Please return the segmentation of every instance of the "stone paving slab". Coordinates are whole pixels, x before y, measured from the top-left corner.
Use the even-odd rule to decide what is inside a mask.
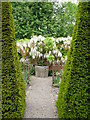
[[[57,88],[53,88],[52,85],[52,79],[51,77],[45,78],[41,78],[33,76],[31,78],[31,86],[28,87],[26,91],[26,107],[25,111],[24,118],[58,118],[56,106],[56,102],[58,94],[59,89]]]

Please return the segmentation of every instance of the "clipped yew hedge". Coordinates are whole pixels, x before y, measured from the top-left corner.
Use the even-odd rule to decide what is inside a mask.
[[[90,24],[89,9],[90,11],[90,2],[79,2],[78,7],[78,11],[77,13],[75,25],[72,37],[71,46],[70,50],[68,54],[67,61],[65,67],[64,74],[60,85],[58,98],[57,103],[58,114],[60,119],[70,119],[74,120],[75,118],[80,119],[89,119],[89,96],[89,85],[88,87],[90,77],[89,70],[90,67],[88,66],[90,65],[89,58],[90,54],[89,50],[90,36],[89,30]]]
[[[21,68],[18,57],[17,52],[15,38],[15,34],[13,21],[12,12],[11,6],[9,2],[2,2],[2,118],[7,118],[12,120],[12,118],[16,119],[17,118],[22,118],[24,113],[25,105],[25,85],[24,80],[22,76]]]

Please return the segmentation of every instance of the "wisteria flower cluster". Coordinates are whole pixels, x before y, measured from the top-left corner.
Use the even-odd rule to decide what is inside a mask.
[[[67,54],[66,54],[70,47],[71,39],[72,39],[71,37],[63,38],[64,37],[59,38],[47,37],[46,38],[40,35],[38,36],[34,36],[29,40],[25,42],[26,41],[22,42],[17,42],[17,46],[19,50],[20,49],[22,56],[24,57],[23,60],[24,62],[24,58],[28,58],[32,61],[31,62],[39,64],[37,65],[44,64],[48,64],[46,63],[50,64],[54,62],[58,62],[57,63],[61,62],[65,63],[65,62],[67,59]]]

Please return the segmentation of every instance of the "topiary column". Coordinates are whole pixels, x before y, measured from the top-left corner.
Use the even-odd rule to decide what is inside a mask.
[[[16,118],[22,118],[24,113],[25,105],[25,85],[24,80],[22,76],[21,68],[18,57],[16,46],[15,38],[15,34],[13,20],[12,12],[10,3],[8,2],[3,2],[2,5],[2,117],[5,118],[11,118],[9,119]]]
[[[89,50],[90,36],[89,30],[90,24],[89,9],[90,11],[90,2],[79,2],[78,7],[78,11],[77,13],[75,25],[72,37],[71,46],[70,50],[68,54],[67,61],[65,67],[64,74],[60,85],[58,98],[57,102],[57,106],[59,118],[66,119],[70,119],[70,118],[74,120],[75,118],[82,119],[89,119],[89,107],[88,109],[89,103],[89,99],[88,101],[89,95],[89,85],[88,87],[90,75],[89,74],[89,58],[90,54]]]

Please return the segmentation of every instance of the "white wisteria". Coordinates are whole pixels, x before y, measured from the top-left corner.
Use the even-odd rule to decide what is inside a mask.
[[[51,63],[51,62],[55,61],[60,62],[61,60],[64,64],[66,62],[67,58],[68,57],[64,55],[63,48],[65,52],[66,49],[66,51],[70,49],[70,45],[72,37],[69,37],[69,36],[66,38],[60,37],[62,38],[55,38],[51,37],[51,39],[50,37],[51,43],[49,43],[49,44],[45,42],[46,38],[48,41],[49,42],[48,38],[42,37],[44,36],[38,35],[40,36],[34,36],[27,42],[23,41],[25,42],[17,42],[17,44],[16,44],[19,49],[23,51],[25,57],[26,56],[31,57],[33,61],[34,60],[37,59],[37,61],[44,60],[46,60]],[[20,60],[23,61],[23,59]]]

